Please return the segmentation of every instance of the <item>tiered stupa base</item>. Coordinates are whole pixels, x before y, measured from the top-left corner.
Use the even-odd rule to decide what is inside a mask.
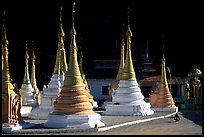
[[[48,88],[44,88],[43,90],[43,94],[41,96],[41,104],[37,107],[32,109],[31,114],[30,112],[29,118],[36,119],[48,119],[49,112],[50,113],[52,113],[54,109],[54,101],[56,100],[57,96],[60,92],[61,91],[61,87],[60,78],[63,76],[61,75],[53,74],[53,75],[49,84],[48,83]]]
[[[115,104],[107,104],[106,108],[105,106],[106,111],[103,112],[103,115],[107,115],[124,116],[145,116],[154,114],[154,111],[150,109],[150,104],[145,102],[143,102],[143,104],[136,105],[128,104],[123,105]]]
[[[52,113],[54,109],[54,101],[56,100],[57,96],[58,95],[55,95],[51,96],[41,96],[42,100],[41,103],[42,104],[37,107],[33,108],[30,114],[29,113],[29,118],[36,119],[48,119],[49,112],[50,113]]]
[[[103,112],[103,115],[129,115],[144,116],[154,114],[154,111],[149,108],[151,107],[150,103],[146,103],[144,100],[144,96],[143,96],[136,80],[120,80],[118,88],[112,92],[112,103],[108,103],[105,108],[107,110]]]
[[[45,127],[52,128],[95,128],[105,126],[105,124],[104,123],[100,121],[101,117],[100,114],[94,113],[96,114],[84,115],[61,115],[51,114],[48,116],[48,120],[47,123],[44,124]]]

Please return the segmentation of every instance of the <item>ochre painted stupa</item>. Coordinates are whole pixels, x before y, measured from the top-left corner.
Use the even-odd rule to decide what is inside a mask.
[[[142,115],[143,116],[150,115],[154,113],[154,111],[150,109],[150,104],[145,102],[144,99],[144,97],[139,86],[138,85],[136,78],[135,72],[134,71],[131,53],[131,39],[132,33],[130,27],[129,20],[129,16],[128,18],[128,23],[126,37],[127,35],[127,43],[126,56],[124,68],[122,71],[122,72],[118,87],[117,89],[113,91],[112,96],[112,100],[113,104],[107,104],[105,108],[106,108],[106,111],[103,112],[103,115],[133,115],[138,116]]]
[[[166,76],[166,71],[165,62],[164,53],[162,59],[161,64],[162,68],[161,69],[161,80],[160,84],[159,89],[154,91],[154,92],[149,95],[150,105],[151,103],[151,108],[155,111],[170,111],[175,112],[173,111],[178,111],[178,107],[176,107],[173,99],[169,89],[168,86],[168,84]]]
[[[4,13],[4,21],[2,27],[2,132],[6,132],[11,131],[22,129],[22,125],[18,124],[21,122],[21,116],[20,112],[21,106],[21,98],[19,94],[15,92],[14,86],[11,82],[10,69],[9,71],[8,53],[9,55],[8,48],[9,42],[8,42],[6,33],[5,16],[5,11]]]
[[[60,7],[60,26],[58,32],[58,47],[57,52],[55,65],[53,74],[49,83],[46,88],[44,88],[42,93],[41,96],[41,104],[37,107],[33,109],[32,110],[29,116],[30,118],[35,119],[47,119],[49,113],[51,113],[54,109],[54,102],[57,96],[61,90],[62,85],[63,87],[64,81],[64,76],[66,72],[68,67],[67,68],[66,57],[66,53],[64,47],[65,34],[63,30],[62,23],[62,7]]]
[[[55,102],[54,103],[54,111],[48,115],[48,120],[44,125],[45,127],[52,128],[91,128],[100,127],[105,125],[104,123],[100,121],[101,117],[100,114],[98,114],[93,111],[93,107],[89,100],[85,86],[82,79],[77,58],[77,52],[78,48],[77,47],[75,38],[76,36],[76,31],[74,25],[74,7],[75,3],[73,3],[72,23],[71,34],[70,32],[71,38],[70,47],[69,66],[68,70],[65,75],[65,78],[64,85]]]

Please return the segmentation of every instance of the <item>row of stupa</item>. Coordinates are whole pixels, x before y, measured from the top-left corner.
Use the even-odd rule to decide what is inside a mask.
[[[85,76],[82,70],[80,72],[80,66],[77,59],[77,47],[75,38],[76,36],[76,31],[74,25],[74,7],[75,3],[73,3],[72,24],[71,33],[70,52],[68,68],[66,67],[66,63],[64,47],[64,34],[60,23],[60,30],[58,34],[59,38],[58,51],[56,60],[55,69],[51,80],[59,83],[54,86],[55,90],[53,90],[54,94],[47,92],[50,95],[55,95],[54,104],[54,109],[50,112],[42,112],[48,114],[48,121],[44,125],[45,127],[52,128],[70,128],[74,127],[85,128],[92,128],[104,126],[106,125],[101,121],[101,115],[93,111],[93,105],[90,101],[94,99],[90,94]],[[121,53],[121,63],[118,74],[116,80],[115,88],[111,94],[112,100],[106,106],[106,111],[104,111],[103,115],[133,115],[137,116],[144,115],[142,116],[150,115],[154,114],[153,107],[162,109],[164,108],[171,109],[175,110],[177,108],[174,104],[173,99],[169,91],[168,86],[166,79],[165,62],[163,56],[162,69],[162,76],[161,87],[156,95],[150,99],[150,103],[146,103],[137,82],[132,61],[131,50],[131,38],[132,34],[129,23],[129,18],[128,16],[127,41],[126,56],[126,60],[123,59],[124,55],[124,36],[123,34]],[[6,55],[2,56],[2,62],[4,61],[8,67],[8,60],[5,61]],[[9,72],[5,73],[5,67],[3,67],[2,72],[5,76],[9,76]],[[42,102],[40,106],[35,108],[40,109],[40,107],[43,103],[43,97],[51,98],[45,94],[45,96],[42,96]],[[10,81],[9,77],[8,80],[1,79],[3,84],[6,81]],[[35,113],[35,109],[31,110],[31,114]],[[63,83],[60,82],[63,78],[62,74],[64,77]],[[48,85],[48,89],[52,87]],[[152,102],[155,104],[151,106]],[[61,23],[61,15],[60,17],[60,21]],[[156,98],[155,101],[152,98]],[[39,112],[43,110],[37,111]],[[5,108],[6,106],[2,107]],[[10,122],[6,121],[8,123]]]

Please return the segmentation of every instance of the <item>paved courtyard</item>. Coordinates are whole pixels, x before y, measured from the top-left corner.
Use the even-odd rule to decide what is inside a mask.
[[[176,122],[168,117],[173,113],[161,112],[155,112],[155,114],[148,116],[102,116],[101,121],[105,123],[105,125],[107,126],[96,129],[88,130],[79,130],[81,131],[62,129],[48,129],[43,126],[43,124],[48,120],[33,120],[26,117],[24,117],[24,121],[30,123],[35,124],[35,126],[31,128],[27,129],[23,129],[10,133],[6,133],[9,134],[22,135],[29,134],[33,135],[33,134],[37,135],[41,134],[42,135],[93,135],[202,135],[202,111],[189,111],[185,110],[187,111],[179,111],[180,121]],[[96,111],[96,112],[101,114],[103,112],[101,111]]]

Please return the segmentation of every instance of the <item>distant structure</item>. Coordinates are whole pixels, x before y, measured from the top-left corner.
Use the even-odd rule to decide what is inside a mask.
[[[37,86],[35,74],[35,60],[36,58],[34,52],[34,47],[32,50],[31,61],[32,59],[32,63],[31,78],[31,84],[34,90],[34,96],[36,105],[39,106],[41,103],[41,95],[39,90]]]
[[[25,70],[24,77],[22,85],[20,89],[20,94],[22,98],[22,104],[21,113],[22,115],[27,114],[29,114],[30,113],[32,108],[35,106],[36,106],[34,96],[34,90],[31,84],[29,76],[28,61],[29,58],[27,46],[27,42],[26,40],[26,45],[25,60]]]
[[[118,73],[115,80],[112,82],[108,89],[108,96],[107,101],[103,102],[103,104],[102,108],[106,108],[104,107],[108,104],[106,103],[111,103],[112,101],[112,93],[114,89],[115,91],[118,87],[119,82],[121,78],[122,72],[124,68],[124,48],[125,44],[124,39],[124,29],[123,27],[122,31],[122,35],[121,46],[121,52],[120,65],[118,71]],[[123,26],[124,27],[124,24]]]
[[[151,63],[149,55],[148,42],[147,45],[144,58],[142,62],[143,65],[143,69],[141,70],[142,74],[142,78],[144,78],[142,79],[150,77],[155,75],[156,71],[156,69],[152,68],[152,61]]]
[[[175,112],[173,111],[178,111],[178,107],[176,107],[173,99],[168,87],[168,84],[166,76],[166,71],[165,62],[164,53],[162,59],[161,63],[163,64],[161,64],[162,68],[161,73],[161,80],[159,88],[149,95],[150,105],[151,103],[151,108],[155,111],[170,111]]]
[[[19,94],[15,93],[14,89],[14,85],[11,82],[9,67],[8,58],[8,54],[9,54],[8,50],[8,46],[9,42],[8,42],[6,33],[5,16],[5,11],[4,14],[4,21],[2,27],[2,132],[7,131],[12,131],[22,129],[22,125],[19,124],[21,120],[20,110],[21,108],[21,98]]]
[[[76,34],[76,31],[74,25],[74,7],[75,3],[73,3],[72,23],[71,34],[70,32],[71,37],[70,48],[69,67],[67,72],[65,76],[64,86],[63,86],[61,91],[56,99],[54,103],[54,111],[48,115],[48,120],[44,125],[45,127],[52,128],[71,128],[75,127],[80,128],[95,128],[100,127],[105,125],[104,123],[100,121],[101,117],[100,114],[98,114],[93,111],[93,107],[88,98],[86,88],[85,90],[85,85],[83,82],[80,71],[77,59],[77,47],[75,38]]]
[[[83,56],[82,49],[81,47],[80,53],[79,57],[80,55],[79,62],[79,66],[83,81],[84,85],[85,83],[85,88],[87,92],[87,96],[89,97],[89,101],[90,101],[94,108],[97,108],[98,106],[97,102],[93,100],[93,96],[91,94],[90,90],[88,86],[87,80],[86,80],[83,68]]]
[[[122,72],[120,81],[117,89],[113,91],[112,96],[112,102],[115,104],[107,104],[105,108],[106,108],[106,111],[103,112],[103,115],[131,115],[140,116],[140,115],[144,116],[154,114],[154,110],[153,112],[150,108],[151,107],[149,103],[147,103],[144,101],[144,97],[142,94],[137,82],[136,77],[133,66],[132,58],[131,53],[131,39],[132,33],[130,28],[129,19],[129,15],[128,17],[128,26],[126,35],[127,37],[127,43],[126,56],[124,68]]]
[[[66,54],[64,47],[64,43],[65,35],[62,26],[62,7],[60,7],[60,25],[58,33],[58,48],[57,53],[55,66],[53,74],[51,80],[48,85],[48,87],[43,89],[43,92],[41,98],[41,103],[38,108],[33,109],[29,116],[30,118],[37,119],[47,119],[48,115],[48,114],[52,112],[54,108],[53,104],[57,96],[61,90],[61,88],[64,82],[64,77],[66,70],[67,72]]]

